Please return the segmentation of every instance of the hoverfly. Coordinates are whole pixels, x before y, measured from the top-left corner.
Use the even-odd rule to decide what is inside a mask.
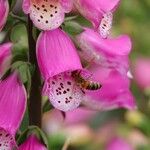
[[[101,88],[102,86],[100,83],[91,81],[89,80],[84,79],[81,75],[81,72],[79,71],[73,71],[72,74],[72,76],[77,84],[79,86],[83,89],[90,90],[97,90]]]

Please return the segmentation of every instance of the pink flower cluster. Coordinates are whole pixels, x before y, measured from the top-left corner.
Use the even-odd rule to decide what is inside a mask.
[[[44,81],[43,94],[48,96],[51,103],[54,107],[62,111],[70,111],[78,107],[82,104],[93,109],[102,110],[106,110],[121,107],[131,109],[135,108],[135,101],[130,90],[130,80],[127,75],[129,71],[129,61],[128,56],[131,50],[131,39],[126,35],[122,35],[116,38],[110,37],[110,33],[113,19],[113,14],[119,4],[119,0],[42,0],[23,0],[23,9],[24,13],[29,15],[35,26],[41,30],[43,30],[39,36],[37,41],[36,52],[38,64]],[[26,92],[24,86],[21,82],[17,72],[14,72],[5,79],[0,81],[0,149],[12,149],[12,147],[17,147],[15,140],[15,135],[23,117],[26,107]],[[65,13],[68,13],[72,10],[73,4],[77,9],[85,18],[91,22],[93,26],[91,28],[83,27],[83,32],[76,36],[75,38],[80,50],[80,58],[77,50],[72,40],[60,27],[64,21]],[[0,79],[9,67],[11,62],[11,56],[12,43],[8,43],[0,45]],[[75,71],[80,72],[83,79],[81,79],[86,81],[86,74],[92,75],[92,81],[88,80],[88,83],[101,83],[102,88],[95,90],[87,90],[80,86],[72,75]],[[28,149],[47,149],[38,140],[34,135],[31,135],[24,144],[20,146],[19,150]],[[0,32],[6,23],[9,10],[8,0],[0,0]],[[81,59],[89,62],[89,68],[85,69],[81,63]],[[32,142],[35,144],[33,148]]]
[[[28,14],[36,27],[43,30],[39,36],[37,42],[36,51],[38,63],[42,76],[44,80],[43,95],[47,95],[52,105],[56,108],[63,111],[69,111],[74,109],[83,104],[93,109],[106,110],[121,107],[130,109],[135,108],[135,102],[131,92],[130,91],[130,80],[127,75],[129,71],[129,63],[128,56],[131,50],[131,39],[126,35],[122,35],[116,38],[109,37],[113,20],[113,14],[119,4],[119,0],[94,0],[90,1],[86,0],[23,0],[23,10],[25,14]],[[77,50],[69,36],[63,30],[59,28],[64,21],[65,13],[69,13],[72,9],[74,5],[81,14],[94,25],[91,28],[83,27],[83,32],[76,36],[76,41],[81,51],[77,51]],[[102,88],[95,90],[91,90],[83,89],[76,81],[72,75],[75,70],[82,73],[86,72],[92,76],[91,80],[96,82],[87,81],[89,83],[101,83]],[[81,59],[89,62],[90,66],[88,69],[82,68]],[[85,82],[87,77],[83,75]]]
[[[83,104],[89,107],[100,110],[106,110],[119,107],[132,109],[135,108],[135,102],[131,92],[130,91],[130,80],[127,75],[129,71],[129,63],[128,56],[131,50],[131,39],[126,35],[122,35],[116,38],[109,37],[110,31],[112,26],[113,14],[119,4],[119,0],[90,0],[40,0],[24,0],[23,7],[24,12],[29,15],[35,26],[42,30],[37,42],[37,50],[36,50],[39,67],[43,78],[45,82],[43,89],[43,94],[48,96],[51,103],[54,107],[63,111],[69,111],[74,109]],[[83,32],[75,37],[80,49],[79,53],[82,59],[89,62],[90,66],[86,71],[90,74],[92,74],[92,80],[102,84],[102,88],[98,90],[90,90],[82,89],[76,82],[72,76],[72,71],[84,72],[85,68],[82,67],[78,52],[70,38],[66,33],[59,28],[64,20],[65,13],[71,11],[73,4],[84,17],[92,23],[93,27],[89,28],[83,26]]]

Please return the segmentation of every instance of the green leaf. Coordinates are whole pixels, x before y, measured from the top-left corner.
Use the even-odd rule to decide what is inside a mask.
[[[64,30],[71,35],[76,35],[81,33],[82,31],[83,33],[83,29],[81,25],[74,21],[66,21],[62,27],[63,27],[63,31]]]
[[[40,141],[45,145],[46,145],[46,146],[48,149],[49,150],[49,148],[47,138],[45,134],[39,127],[35,126],[29,126],[28,129],[25,130],[20,136],[17,141],[19,145],[23,143],[28,137],[29,135],[33,134],[37,136],[37,139],[38,137]]]

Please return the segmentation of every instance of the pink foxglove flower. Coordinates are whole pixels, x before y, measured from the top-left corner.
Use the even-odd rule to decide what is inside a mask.
[[[83,93],[79,86],[77,86],[71,74],[72,71],[77,70],[81,70],[82,68],[79,57],[78,56],[75,48],[71,40],[66,33],[59,29],[54,29],[56,30],[42,32],[38,39],[37,46],[37,58],[40,70],[43,77],[45,81],[44,89],[44,93],[49,96],[49,98],[53,106],[63,111],[66,111],[74,109],[80,105],[83,95]]]
[[[23,144],[20,145],[18,150],[47,150],[47,149],[44,144],[41,143],[38,138],[34,135],[30,135]]]
[[[99,66],[93,66],[90,70],[93,74],[93,79],[96,81],[101,83],[102,85],[102,86],[101,90],[95,91],[86,91],[86,93],[85,104],[94,109],[102,110],[106,110],[118,108],[122,108],[133,109],[136,107],[134,98],[132,94],[129,89],[130,87],[130,82],[127,76],[128,75],[123,75],[119,72],[115,70],[101,67]]]
[[[21,122],[22,121],[26,106],[26,94],[25,89],[23,85],[19,80],[17,73],[14,73],[4,80],[0,82],[0,123],[0,149],[10,150],[14,148],[12,147],[16,147],[15,136],[17,129],[18,129]]]
[[[134,77],[136,81],[140,87],[146,89],[146,88],[150,88],[150,59],[146,58],[138,58],[135,63],[134,70]]]
[[[0,0],[0,31],[1,31],[6,22],[9,10],[9,7],[8,0]]]
[[[76,7],[82,15],[90,21],[91,21],[94,27],[100,34],[103,38],[106,38],[109,34],[110,29],[111,29],[113,17],[113,14],[112,14],[117,6],[118,6],[120,0],[89,0],[74,0],[74,3]]]
[[[118,38],[113,39],[111,38],[103,39],[98,33],[91,29],[87,28],[85,28],[85,30],[80,34],[76,38],[80,48],[82,51],[81,50],[81,55],[84,59],[95,63],[102,66],[110,68],[114,68],[122,73],[127,73],[129,69],[129,67],[128,56],[131,50],[131,42],[130,38],[126,35],[119,36]]]
[[[115,138],[113,139],[112,139],[108,145],[107,144],[106,150],[133,150],[132,146],[125,140],[121,138]]]
[[[12,44],[10,43],[5,43],[7,44],[0,45],[0,79],[4,74],[7,69],[8,69],[11,62],[11,55],[12,57],[11,52]]]
[[[64,21],[65,13],[68,13],[72,8],[72,0],[23,0],[23,9],[25,13],[30,15],[31,20],[33,21],[34,25],[40,29],[45,30],[50,30],[58,28],[63,22]]]

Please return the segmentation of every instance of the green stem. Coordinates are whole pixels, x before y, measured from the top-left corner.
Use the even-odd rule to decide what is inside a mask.
[[[26,23],[26,22],[25,18],[19,16],[14,14],[13,12],[10,12],[9,15],[14,18],[24,23]]]
[[[41,127],[41,117],[42,111],[41,106],[42,108],[41,104],[41,100],[42,100],[40,88],[41,84],[41,82],[39,70],[37,63],[36,56],[36,44],[32,34],[33,26],[33,24],[28,15],[28,35],[29,51],[29,59],[30,63],[35,65],[35,70],[32,76],[31,88],[29,100],[29,124],[31,125],[35,125],[39,127]]]

